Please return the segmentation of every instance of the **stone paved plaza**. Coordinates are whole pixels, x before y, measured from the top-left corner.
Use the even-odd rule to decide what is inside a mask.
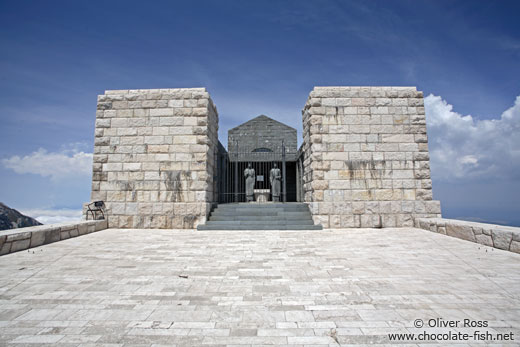
[[[428,333],[467,332],[514,333],[518,344],[520,332],[520,255],[413,228],[397,229],[355,229],[315,231],[192,231],[111,229],[0,257],[0,346],[17,346],[49,343],[61,346],[171,346],[212,345],[255,346],[259,345],[332,346],[355,344],[390,344],[388,333],[428,331]],[[489,328],[414,328],[414,320],[431,318],[450,320],[488,320]],[[418,345],[418,341],[407,341],[408,345]],[[470,341],[462,344],[486,344]],[[457,344],[449,340],[444,346]]]

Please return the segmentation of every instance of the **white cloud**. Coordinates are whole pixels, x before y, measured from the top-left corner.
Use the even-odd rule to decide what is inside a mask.
[[[41,147],[39,150],[23,157],[15,156],[2,160],[2,164],[7,168],[11,169],[20,174],[35,174],[50,178],[55,180],[67,178],[72,178],[91,174],[93,153],[86,153],[73,148],[71,149],[65,149],[59,152],[49,152]]]
[[[520,96],[517,97],[513,106],[502,113],[500,118],[485,120],[474,119],[471,115],[462,115],[453,111],[453,106],[449,104],[440,97],[431,94],[425,98],[425,105],[428,128],[432,176],[435,179],[450,181],[464,178],[483,179],[489,178],[494,180],[498,178],[516,180],[520,179]]]
[[[25,210],[20,210],[21,213],[27,216],[34,218],[43,224],[51,224],[67,222],[76,222],[82,220],[82,210],[64,209],[29,209]]]

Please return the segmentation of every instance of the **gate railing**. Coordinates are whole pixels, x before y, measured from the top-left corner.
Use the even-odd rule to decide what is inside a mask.
[[[221,150],[217,154],[217,160],[218,174],[217,178],[218,198],[219,203],[246,202],[246,192],[244,171],[250,163],[255,172],[255,180],[254,189],[269,192],[269,201],[273,200],[271,194],[270,170],[276,166],[281,170],[282,177],[281,182],[281,202],[287,202],[287,161],[296,161],[299,153],[287,151],[283,141],[281,146],[268,148],[247,148],[235,146],[227,152]]]

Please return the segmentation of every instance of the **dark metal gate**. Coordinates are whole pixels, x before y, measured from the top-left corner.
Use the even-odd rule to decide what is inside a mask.
[[[217,176],[218,201],[220,203],[246,202],[244,171],[250,163],[255,172],[255,190],[266,190],[271,191],[270,174],[271,169],[276,165],[280,169],[282,177],[281,184],[281,195],[280,199],[284,202],[288,201],[287,186],[287,167],[294,164],[294,168],[296,168],[296,153],[286,152],[286,149],[282,141],[282,145],[275,148],[275,150],[268,148],[258,148],[252,149],[235,147],[228,151],[230,152],[220,151],[217,155],[218,178]],[[296,171],[294,174],[294,201],[296,198]],[[269,193],[269,201],[272,201],[272,197]],[[288,196],[292,197],[292,191]],[[289,180],[291,185],[293,180]]]

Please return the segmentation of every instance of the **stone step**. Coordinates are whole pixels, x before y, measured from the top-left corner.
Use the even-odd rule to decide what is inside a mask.
[[[322,230],[322,225],[314,225],[310,211],[307,204],[301,203],[267,203],[263,204],[253,203],[234,203],[218,205],[212,212],[206,224],[197,226],[197,230]]]
[[[223,208],[219,207],[215,208],[215,211],[227,211],[231,212],[250,211],[266,211],[264,212],[273,211],[277,211],[298,212],[306,212],[308,211],[308,207],[304,206],[305,207],[281,207],[273,208],[275,207],[265,208],[245,208],[241,207],[229,208]]]
[[[257,211],[253,210],[243,211],[232,212],[228,211],[217,211],[217,210],[213,212],[212,211],[211,216],[234,216],[238,215],[249,216],[257,216],[274,217],[278,216],[299,217],[304,217],[310,215],[310,212],[306,211],[302,212],[296,212],[274,211]]]
[[[218,215],[258,215],[273,216],[287,214],[299,214],[301,215],[305,214],[309,214],[309,211],[302,210],[300,211],[294,211],[272,210],[238,210],[234,211],[222,210],[215,209],[211,214]]]
[[[224,225],[200,225],[196,228],[199,230],[321,230],[323,229],[321,225],[283,225],[285,226],[279,225],[276,226],[272,225],[238,225],[226,224]]]
[[[233,203],[229,203],[231,204],[219,204],[218,207],[221,208],[256,208],[254,209],[263,208],[290,208],[307,207],[307,204],[283,203],[276,204],[266,203],[251,203],[245,204],[237,203],[239,204]]]
[[[260,220],[259,216],[236,215],[232,216],[228,215],[211,215],[210,220],[218,221],[227,220],[251,221]],[[261,220],[285,221],[297,220],[312,221],[312,217],[310,216],[299,217],[301,216],[269,216],[269,218],[265,217],[261,218]]]
[[[211,220],[206,222],[206,225],[252,225],[303,225],[314,225],[314,222],[311,220],[291,220],[287,221],[283,220],[275,220],[277,221],[269,220],[251,220],[247,221],[239,220]]]
[[[286,210],[293,209],[308,209],[308,206],[305,204],[299,204],[295,205],[291,204],[259,204],[253,203],[251,204],[222,204],[217,206],[218,209],[253,209],[257,210],[262,209],[282,209]]]
[[[273,203],[269,202],[265,203],[259,203],[253,202],[251,203],[227,203],[219,204],[218,207],[226,208],[229,207],[242,207],[249,208],[247,207],[258,208],[283,207],[305,206],[309,206],[305,203],[297,203],[293,202],[283,203]]]

